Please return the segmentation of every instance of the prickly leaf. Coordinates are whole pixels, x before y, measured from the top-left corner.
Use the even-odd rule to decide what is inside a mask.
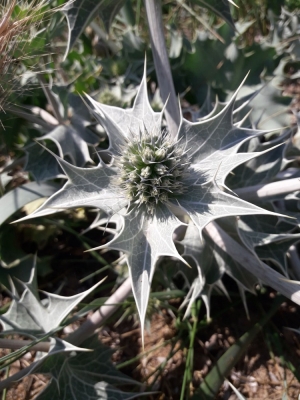
[[[41,301],[38,294],[35,270],[34,265],[29,282],[25,283],[21,282],[24,288],[20,298],[12,282],[13,295],[13,299],[7,313],[0,315],[0,321],[3,327],[3,332],[14,332],[32,334],[34,335],[42,333],[47,333],[57,328],[65,318],[79,302],[95,289],[100,284],[98,283],[91,288],[82,293],[69,297],[65,297],[43,291],[46,298]]]
[[[219,188],[223,183],[230,170],[249,158],[249,154],[237,153],[241,145],[248,140],[263,133],[252,129],[246,129],[233,122],[234,104],[237,92],[228,104],[223,105],[209,116],[195,123],[182,119],[176,139],[172,138],[162,125],[162,114],[153,111],[148,101],[145,69],[143,79],[132,109],[126,110],[101,104],[89,98],[94,113],[107,132],[110,142],[108,150],[112,153],[113,159],[110,165],[101,164],[97,167],[88,169],[75,167],[55,156],[68,178],[67,185],[30,216],[40,216],[71,207],[86,206],[99,208],[111,216],[118,212],[123,220],[123,228],[106,247],[119,250],[125,254],[131,275],[133,290],[141,320],[143,325],[152,279],[157,261],[160,256],[171,256],[183,260],[177,252],[172,237],[175,229],[190,219],[197,228],[200,235],[207,224],[215,219],[237,215],[273,214],[223,191]],[[180,220],[175,216],[180,214]]]
[[[99,343],[96,337],[95,337],[83,343],[82,346],[93,351],[86,353],[66,353],[57,355],[54,357],[49,357],[39,366],[35,372],[47,374],[51,374],[52,378],[49,384],[45,389],[37,398],[37,400],[53,400],[51,399],[79,400],[83,399],[90,400],[127,400],[140,397],[142,393],[127,393],[122,391],[113,385],[136,384],[136,382],[127,377],[116,369],[111,363],[110,358],[113,352]]]

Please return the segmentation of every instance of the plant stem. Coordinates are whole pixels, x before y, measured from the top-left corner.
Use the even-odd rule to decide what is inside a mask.
[[[2,400],[6,400],[7,388],[5,388],[2,393]],[[11,368],[7,367],[6,366],[5,379],[7,379],[9,375],[9,369]]]
[[[250,202],[273,199],[278,196],[282,197],[284,195],[300,190],[300,178],[293,178],[291,179],[287,179],[283,181],[278,181],[271,183],[263,185],[259,185],[251,186],[243,188],[235,189],[234,192],[240,197]]]
[[[6,339],[0,339],[0,348],[6,349],[10,349],[15,350],[20,349],[25,346],[29,346],[32,342],[32,340],[26,340]],[[51,344],[50,342],[41,342],[32,346],[28,351],[37,351],[48,352]]]
[[[14,374],[14,375],[7,377],[5,380],[1,381],[0,382],[0,391],[5,389],[9,387],[14,383],[22,379],[26,376],[30,374],[33,370],[40,362],[40,360],[32,363],[30,365]]]
[[[164,103],[167,102],[165,112],[167,123],[171,136],[175,139],[180,122],[180,115],[178,101],[176,97],[174,85],[164,36],[162,15],[161,4],[161,0],[144,0],[147,16],[150,34],[151,44],[155,68],[161,96]]]
[[[190,397],[189,389],[189,385],[191,381],[191,372],[193,369],[194,344],[194,343],[197,331],[198,319],[198,315],[200,308],[201,302],[199,299],[197,302],[192,305],[191,311],[193,319],[193,324],[192,329],[190,333],[190,340],[187,357],[186,360],[186,365],[182,384],[180,400],[184,400],[185,396],[185,391],[186,393],[186,398]]]
[[[93,313],[91,317],[84,322],[77,330],[73,332],[65,338],[65,340],[75,345],[79,345],[81,343],[90,336],[94,334],[95,330],[101,326],[116,310],[119,306],[131,293],[131,279],[127,278],[123,283],[114,293],[97,311]]]
[[[297,248],[295,245],[292,245],[289,249],[288,254],[290,263],[292,267],[293,275],[292,275],[294,279],[299,280],[300,280],[300,262],[298,253]]]
[[[46,97],[50,106],[52,107],[53,113],[55,117],[59,124],[64,125],[65,123],[64,119],[60,112],[59,105],[59,104],[50,88],[48,86],[44,79],[44,77],[40,74],[38,77],[40,83]]]
[[[9,105],[5,106],[5,110],[11,112],[11,113],[27,120],[28,121],[39,125],[48,131],[49,131],[59,124],[56,118],[46,111],[41,108],[37,106],[31,107],[30,106],[24,107]]]
[[[255,257],[247,248],[242,246],[233,239],[215,222],[212,222],[205,227],[206,233],[207,233],[221,249],[227,253],[244,268],[256,276],[261,281],[268,286],[269,286],[293,301],[300,306],[300,295],[299,284],[289,281],[282,275],[274,270],[266,264]]]

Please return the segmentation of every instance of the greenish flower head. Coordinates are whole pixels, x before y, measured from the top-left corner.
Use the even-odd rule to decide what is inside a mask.
[[[183,179],[187,176],[190,163],[187,155],[178,142],[170,140],[168,133],[164,131],[161,135],[155,134],[151,134],[146,131],[141,133],[139,139],[135,136],[127,141],[127,146],[123,146],[122,155],[119,159],[119,167],[121,171],[119,182],[121,187],[130,201],[138,205],[145,205],[146,209],[149,214],[153,214],[158,203],[166,203],[171,198],[175,198],[184,193],[186,186]]]

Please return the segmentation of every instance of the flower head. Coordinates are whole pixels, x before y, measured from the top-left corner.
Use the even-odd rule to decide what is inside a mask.
[[[186,263],[177,250],[173,241],[173,231],[183,223],[177,217],[184,214],[194,225],[200,234],[208,223],[218,218],[227,216],[270,213],[262,209],[226,192],[225,178],[232,169],[254,156],[237,152],[242,143],[261,132],[233,125],[232,118],[236,93],[231,100],[219,113],[213,112],[209,117],[194,123],[182,118],[176,139],[172,139],[165,128],[162,128],[162,112],[154,112],[147,100],[146,71],[132,109],[126,110],[98,103],[89,97],[94,113],[108,133],[110,143],[108,149],[114,158],[110,166],[102,163],[97,167],[88,169],[76,167],[55,156],[68,177],[68,181],[65,186],[29,217],[45,215],[66,208],[83,206],[98,207],[110,215],[119,213],[123,221],[122,229],[105,247],[118,250],[125,253],[132,281],[133,292],[143,326],[150,290],[151,283],[157,259],[161,256],[173,256]]]
[[[119,179],[119,183],[125,194],[132,203],[141,206],[145,206],[145,209],[148,214],[153,214],[157,205],[167,203],[169,199],[176,198],[186,190],[185,179],[189,171],[189,160],[183,149],[179,146],[178,142],[170,140],[167,130],[157,133],[151,133],[145,130],[137,137],[134,135],[128,139],[126,144],[121,151],[122,155],[117,160],[121,173]]]

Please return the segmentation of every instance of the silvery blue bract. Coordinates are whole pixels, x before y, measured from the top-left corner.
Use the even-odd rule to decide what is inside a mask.
[[[133,292],[143,326],[155,264],[160,256],[171,256],[186,262],[177,251],[173,239],[173,234],[176,228],[191,220],[201,237],[203,228],[212,221],[221,217],[240,215],[269,214],[271,213],[240,199],[233,194],[227,194],[225,186],[225,179],[229,172],[242,163],[254,157],[258,153],[237,153],[241,144],[263,132],[239,127],[233,123],[233,113],[236,94],[220,112],[213,111],[211,115],[194,123],[182,118],[176,138],[172,138],[162,126],[163,112],[154,112],[151,107],[147,98],[146,71],[132,109],[125,109],[100,104],[89,97],[95,115],[106,130],[110,141],[108,150],[113,156],[110,166],[101,162],[96,168],[78,168],[55,156],[69,179],[64,187],[27,218],[42,216],[73,207],[96,207],[104,211],[110,216],[121,213],[123,221],[123,228],[105,247],[121,251],[125,253],[132,281]]]

